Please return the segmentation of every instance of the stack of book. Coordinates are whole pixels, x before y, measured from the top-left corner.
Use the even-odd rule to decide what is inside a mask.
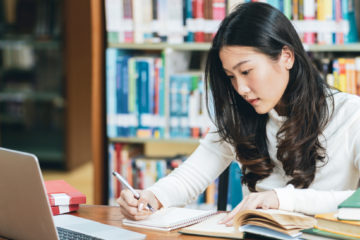
[[[339,204],[337,212],[327,213],[314,215],[317,220],[317,225],[312,229],[305,230],[305,233],[310,234],[322,236],[327,238],[344,239],[360,239],[360,187],[348,198],[340,204]]]
[[[52,211],[53,215],[57,215],[61,214],[75,211],[79,209],[79,204],[86,204],[86,196],[63,180],[52,180],[48,181],[45,181],[45,185],[48,197]]]

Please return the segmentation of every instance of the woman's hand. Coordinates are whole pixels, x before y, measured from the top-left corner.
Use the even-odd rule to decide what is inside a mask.
[[[259,208],[266,209],[278,209],[279,207],[279,201],[277,195],[275,191],[271,190],[271,191],[260,192],[252,193],[245,197],[228,215],[219,222],[221,224],[226,224],[226,226],[232,226],[233,224],[233,219],[236,214],[241,211],[248,209],[255,209]]]
[[[154,210],[161,209],[162,205],[151,191],[145,190],[137,190],[140,195],[140,199],[138,200],[135,198],[133,193],[130,190],[126,189],[121,191],[120,197],[116,201],[120,206],[120,210],[123,215],[127,218],[133,220],[141,220],[146,218],[153,213],[148,209],[147,204],[150,204]]]

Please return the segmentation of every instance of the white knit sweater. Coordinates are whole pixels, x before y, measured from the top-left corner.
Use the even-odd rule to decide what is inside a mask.
[[[319,163],[314,180],[308,189],[298,189],[286,184],[290,178],[286,176],[281,163],[276,157],[277,147],[276,134],[286,118],[278,115],[274,109],[269,112],[269,119],[266,127],[268,142],[268,149],[271,159],[275,165],[272,174],[268,177],[258,182],[256,186],[257,191],[275,190],[279,199],[280,209],[301,212],[308,214],[313,214],[333,211],[337,210],[337,205],[350,195],[358,186],[360,174],[360,97],[344,93],[335,93],[334,98],[335,110],[320,140],[327,151],[327,164]],[[181,206],[194,201],[197,197],[210,183],[215,180],[235,158],[234,148],[229,143],[219,142],[219,137],[212,128],[204,139],[200,140],[200,145],[188,159],[168,176],[160,180],[148,189],[154,193],[163,206]],[[243,186],[244,197],[249,193],[248,187]]]

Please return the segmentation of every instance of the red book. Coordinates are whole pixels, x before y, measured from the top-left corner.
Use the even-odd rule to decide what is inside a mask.
[[[63,180],[52,180],[50,181],[45,181],[45,186],[50,203],[51,206],[68,205],[78,204],[82,204],[86,203],[86,196]]]
[[[206,0],[193,0],[193,10],[194,18],[196,19],[197,23],[197,25],[202,26],[194,33],[195,42],[204,42],[205,40],[205,33],[199,29],[204,29],[205,26],[204,21],[204,1]]]
[[[65,205],[55,206],[51,206],[51,209],[54,216],[57,215],[65,213],[74,212],[72,211],[77,211],[79,208],[79,204],[74,204],[72,205]]]

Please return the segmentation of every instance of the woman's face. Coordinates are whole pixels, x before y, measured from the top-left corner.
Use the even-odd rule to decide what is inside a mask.
[[[253,47],[235,46],[224,46],[220,51],[219,55],[225,72],[231,81],[234,88],[248,103],[252,105],[258,114],[263,114],[268,113],[271,109],[275,108],[280,101],[288,84],[289,78],[289,71],[292,67],[294,62],[294,57],[292,52],[286,47],[284,47],[281,54],[277,60],[273,60],[266,55],[257,51]]]

